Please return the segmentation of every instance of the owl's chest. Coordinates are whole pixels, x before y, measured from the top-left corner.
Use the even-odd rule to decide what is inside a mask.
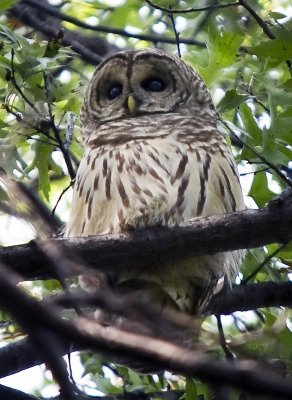
[[[100,228],[98,233],[119,232],[130,226],[136,228],[159,224],[172,225],[180,222],[185,219],[184,213],[187,207],[186,195],[193,182],[190,183],[190,172],[191,158],[186,145],[167,139],[157,138],[153,139],[132,141],[118,146],[104,146],[94,150],[85,158],[91,167],[92,173],[91,181],[95,187],[93,204],[94,210],[93,214],[98,215]],[[88,175],[83,179],[89,179]]]

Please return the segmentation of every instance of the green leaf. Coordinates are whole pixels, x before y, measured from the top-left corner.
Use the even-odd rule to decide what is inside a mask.
[[[6,42],[12,45],[16,45],[21,48],[26,49],[29,47],[29,40],[20,35],[17,34],[5,26],[0,24],[0,38],[2,37],[3,40],[6,44]]]
[[[73,98],[73,96],[68,99],[68,100],[61,103],[60,105],[60,109],[62,109],[64,111],[70,111],[75,113],[76,114],[80,112],[81,103],[81,99],[75,95]]]
[[[214,80],[218,73],[220,69],[225,68],[232,64],[236,61],[237,53],[238,49],[243,42],[244,36],[240,34],[236,29],[232,30],[231,27],[226,24],[226,27],[223,23],[218,27],[217,23],[214,27],[211,23],[209,29],[209,38],[207,43],[207,47],[209,55],[209,63],[207,67],[208,68],[198,67],[199,72],[202,77],[208,86]]]
[[[243,277],[246,278],[248,276],[263,262],[267,255],[266,254],[262,248],[256,248],[258,249],[253,249],[249,250],[246,256],[243,264],[241,268],[241,272],[243,273]]]
[[[218,105],[218,111],[220,112],[224,112],[228,110],[236,109],[239,105],[247,99],[249,98],[249,95],[241,94],[238,93],[236,89],[232,89],[227,91],[222,99]]]
[[[198,398],[197,386],[192,378],[187,378],[186,381],[186,391],[185,400],[197,400]]]
[[[1,12],[9,8],[15,3],[19,0],[1,0],[0,5],[0,12]]]
[[[243,124],[244,128],[244,130],[248,133],[250,138],[252,139],[252,143],[255,145],[261,145],[262,143],[262,132],[258,125],[250,107],[245,103],[241,103],[239,109],[239,114]]]
[[[268,183],[266,173],[264,172],[258,172],[254,177],[252,185],[249,192],[249,196],[251,196],[259,207],[264,207],[275,195],[275,193],[271,191],[268,187]]]
[[[263,132],[262,139],[262,150],[261,155],[265,157],[270,162],[276,166],[283,164],[287,164],[289,161],[285,155],[285,151],[281,152],[279,148],[281,145],[276,138],[275,133],[271,130],[265,130],[264,128]]]
[[[19,166],[24,167],[24,163],[18,152],[17,147],[13,144],[0,141],[0,168],[3,168],[8,175],[13,176],[15,170],[22,173],[23,172],[21,168]]]
[[[286,81],[279,85],[279,88],[289,91],[292,91],[292,78],[288,79]]]
[[[121,394],[123,391],[122,387],[118,387],[113,385],[110,380],[110,379],[102,377],[95,376],[92,380],[96,383],[97,387],[98,390],[105,394]]]
[[[288,107],[284,112],[280,113],[273,119],[272,124],[269,130],[274,134],[277,139],[281,139],[285,141],[287,144],[292,145],[292,107]]]
[[[75,140],[74,139],[70,146],[70,149],[76,157],[80,160],[84,152],[84,148],[83,147],[80,143]]]
[[[0,66],[4,68],[9,69],[11,68],[11,62],[5,57],[1,55],[0,56]]]
[[[52,154],[53,148],[50,144],[47,144],[39,141],[35,143],[35,156],[33,161],[25,171],[27,173],[28,173],[35,168],[39,169],[38,170],[39,178],[39,189],[43,194],[47,201],[49,201],[49,194],[51,189],[50,180],[50,171],[52,171],[58,175],[62,173],[61,167],[56,164],[52,158]]]
[[[259,45],[249,48],[249,53],[257,55],[259,57],[276,60],[279,63],[289,59],[292,57],[292,37],[288,39],[277,39],[262,41]]]
[[[284,14],[279,12],[273,11],[272,10],[269,14],[270,17],[276,20],[285,18],[288,16]]]
[[[46,199],[49,201],[50,184],[49,171],[49,165],[51,156],[52,148],[52,147],[42,143],[38,143],[36,153],[36,167],[38,168],[39,174],[39,190],[42,191]]]
[[[281,258],[283,262],[290,262],[288,263],[292,264],[292,242],[289,242],[284,248],[277,253],[277,257]],[[271,253],[280,247],[276,244],[270,244],[269,247],[271,249]]]
[[[102,366],[103,366],[102,361],[103,361],[101,357],[94,355],[95,356],[91,355],[85,360],[84,361],[84,366],[85,370],[83,376],[89,373],[95,375],[101,375],[102,377],[103,373]],[[84,359],[86,356],[83,352],[82,358]]]
[[[139,387],[143,386],[143,383],[142,376],[136,372],[131,369],[128,369],[129,382],[131,383],[131,386]]]
[[[44,57],[51,58],[55,57],[58,53],[61,46],[61,41],[57,39],[53,39],[55,40],[49,40],[47,44],[46,51],[45,49]]]
[[[2,187],[0,185],[0,205],[1,203],[1,202],[5,201],[5,202],[9,200],[9,197]]]
[[[209,49],[212,54],[213,59],[216,59],[216,66],[220,68],[225,67],[229,65],[235,61],[237,51],[243,40],[243,36],[238,33],[238,32],[230,30],[222,25],[217,32],[210,30],[210,41],[208,45]]]

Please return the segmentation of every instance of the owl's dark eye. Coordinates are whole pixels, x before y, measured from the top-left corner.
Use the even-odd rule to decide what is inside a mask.
[[[164,90],[165,88],[165,83],[160,79],[155,77],[151,77],[142,81],[141,85],[143,89],[153,92],[160,92]]]
[[[113,82],[110,86],[107,91],[107,98],[110,100],[112,100],[116,98],[122,94],[123,88],[122,84],[118,82]]]

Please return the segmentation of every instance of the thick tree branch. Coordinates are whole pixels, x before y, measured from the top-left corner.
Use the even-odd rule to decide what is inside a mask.
[[[21,391],[9,387],[3,386],[5,385],[0,385],[0,396],[1,400],[38,400],[36,397],[29,395]]]
[[[272,307],[288,307],[292,306],[292,282],[261,282],[257,283],[236,285],[221,291],[211,299],[205,310],[207,314],[215,314],[228,315],[236,311],[247,311],[259,308]],[[140,317],[147,317],[159,320],[162,315],[164,319],[174,321],[179,325],[185,326],[189,326],[194,322],[194,318],[177,312],[172,314],[168,312],[163,313],[152,308],[148,309],[142,301],[143,299],[130,295],[122,297],[109,290],[99,289],[99,291],[91,295],[87,293],[56,296],[45,300],[49,304],[57,304],[67,308],[72,308],[72,300],[77,303],[80,307],[87,306],[104,308],[108,311],[122,315],[129,316],[135,313]]]
[[[12,375],[24,370],[44,363],[45,359],[43,354],[37,354],[33,345],[30,339],[26,338],[13,343],[8,344],[0,349],[0,379],[7,376]],[[57,355],[61,356],[69,353],[76,350],[81,350],[83,347],[72,347],[71,344],[65,341],[59,341],[59,344],[62,343],[62,348],[60,344],[59,349],[60,353]]]
[[[97,396],[87,395],[83,393],[78,393],[78,400],[149,400],[153,399],[174,400],[178,400],[183,394],[183,390],[171,390],[160,392],[145,393],[139,390],[131,392],[127,392],[123,394],[101,396]],[[0,385],[0,396],[1,400],[39,400],[37,397],[29,395],[19,390],[4,386],[5,385]],[[56,397],[46,398],[46,400],[63,400],[63,396],[58,396]]]
[[[292,190],[286,190],[266,207],[260,210],[248,210],[217,216],[198,218],[181,227],[166,228],[158,227],[116,235],[93,236],[86,238],[62,239],[51,239],[63,248],[69,259],[79,258],[89,265],[99,270],[113,270],[131,267],[140,268],[160,265],[166,261],[244,248],[253,248],[272,243],[286,243],[292,239]],[[46,278],[56,277],[50,261],[40,250],[36,242],[33,241],[25,245],[15,246],[0,249],[0,260],[27,279]],[[68,276],[75,274],[80,271],[68,269],[62,273]]]
[[[218,294],[212,298],[205,311],[214,314],[228,315],[236,311],[245,311],[267,307],[278,307],[283,306],[292,307],[292,282],[264,282],[259,283],[235,286],[231,289]]]

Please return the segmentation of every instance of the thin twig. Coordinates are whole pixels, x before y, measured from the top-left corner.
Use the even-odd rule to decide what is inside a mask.
[[[21,112],[14,106],[8,105],[9,104],[4,104],[5,110],[9,113],[15,116],[16,120],[33,129],[38,133],[42,133],[44,136],[52,141],[52,143],[47,143],[53,146],[55,146],[58,144],[55,138],[50,135],[47,130],[40,127],[41,126],[36,126],[28,121],[24,120]],[[25,102],[29,101],[25,95],[24,95],[19,86],[15,78],[13,80],[13,84],[22,97]],[[51,125],[51,122],[42,116],[41,119],[44,122],[49,125]],[[34,111],[39,115],[40,115],[40,111],[35,109]],[[39,139],[37,140],[41,141],[43,140]],[[13,110],[14,107],[16,111]]]
[[[177,47],[178,57],[181,58],[180,43],[179,33],[177,32],[174,17],[170,7],[170,10],[168,14],[172,24],[173,31],[175,36],[176,42]]]
[[[10,79],[13,85],[25,102],[39,115],[40,113],[39,111],[23,92],[20,86],[19,86],[15,77],[14,60],[15,52],[13,48],[11,50],[11,75]]]
[[[245,84],[242,78],[242,87],[245,92],[249,95],[251,96],[252,100],[258,104],[270,115],[270,109],[260,100],[253,94],[252,88],[252,84],[254,80],[254,74],[253,74],[248,85]],[[236,85],[235,86],[236,88]]]
[[[240,176],[247,176],[252,174],[255,175],[261,172],[265,172],[269,171],[269,168],[265,167],[267,168],[264,168],[254,171],[244,173],[240,173]]]
[[[250,145],[249,144],[244,142],[240,137],[236,135],[232,128],[231,128],[227,122],[222,119],[220,119],[221,121],[228,130],[230,132],[231,136],[235,138],[242,143],[242,145],[247,147],[250,150],[264,163],[269,166],[269,168],[275,172],[291,189],[292,187],[292,181],[288,178],[287,178],[285,174],[281,172],[279,168],[278,168],[258,152]]]
[[[224,8],[226,8],[240,5],[240,1],[222,4],[215,4],[202,7],[195,8],[179,9],[175,9],[163,7],[156,4],[149,0],[145,0],[148,5],[154,8],[167,13],[175,13],[184,14],[188,13],[199,12],[209,10]]]
[[[55,272],[56,276],[60,283],[64,291],[67,295],[76,313],[76,314],[80,316],[84,314],[78,304],[71,295],[70,285],[66,279],[66,275],[65,271],[71,268],[72,262],[68,258],[65,253],[64,249],[55,242],[47,243],[43,241],[39,241],[37,244],[38,247],[50,261],[51,265]]]
[[[245,0],[239,0],[238,3],[238,5],[240,5],[246,9],[252,16],[256,21],[261,28],[262,28],[264,33],[271,39],[275,39],[276,38],[274,34],[273,34],[264,20],[256,13],[252,7],[247,4]]]
[[[27,139],[33,140],[37,142],[43,143],[51,146],[56,146],[56,143],[51,142],[38,138],[32,136],[36,134],[34,133],[30,134],[24,135]]]
[[[218,331],[219,335],[219,339],[221,347],[223,350],[225,354],[226,359],[228,360],[232,360],[234,359],[234,355],[233,354],[229,349],[227,345],[226,341],[222,324],[221,317],[220,315],[216,315]]]
[[[122,29],[115,28],[104,26],[93,26],[83,22],[73,17],[67,15],[59,11],[54,7],[47,4],[41,3],[39,1],[31,0],[23,0],[23,3],[29,4],[31,6],[39,9],[63,21],[69,22],[84,29],[99,32],[116,34],[121,36],[133,38],[141,40],[149,41],[155,43],[163,43],[176,44],[176,40],[172,38],[166,38],[168,37],[150,35],[130,33]],[[205,43],[192,39],[182,38],[180,40],[181,43],[192,45],[196,45],[200,47],[205,47]]]
[[[253,96],[252,99],[259,105],[270,115],[270,111],[268,107],[264,105],[265,104],[261,101],[255,96]]]
[[[76,174],[71,161],[70,155],[63,142],[60,135],[60,131],[58,127],[55,125],[55,121],[50,101],[50,96],[47,78],[47,76],[45,72],[43,72],[43,76],[44,80],[45,88],[47,99],[47,105],[49,114],[49,118],[51,123],[51,128],[54,133],[55,138],[62,153],[70,176],[71,180],[75,179]]]
[[[247,10],[252,16],[263,30],[263,31],[266,35],[268,37],[273,40],[274,39],[276,39],[276,37],[273,33],[269,28],[267,24],[256,12],[252,7],[247,4],[245,0],[239,0],[239,4]],[[291,71],[292,66],[291,61],[287,59],[286,62],[287,65],[290,71]]]
[[[244,279],[241,282],[242,285],[247,284],[250,280],[256,276],[263,267],[285,247],[286,247],[286,244],[282,244],[284,245],[281,245],[273,252],[268,256],[265,259],[255,270]]]
[[[48,208],[32,190],[21,182],[17,182],[12,179],[2,170],[0,173],[0,178],[10,192],[14,194],[15,198],[22,201],[26,205],[28,209],[26,217],[27,218],[32,221],[37,221],[38,233],[40,233],[40,228],[45,237],[52,236],[52,233],[57,233],[61,226],[61,224],[58,218],[52,216],[50,211]]]
[[[36,351],[44,357],[47,364],[51,370],[54,377],[60,386],[60,388],[65,400],[77,400],[75,393],[75,388],[69,379],[64,360],[59,356],[60,352],[59,345],[60,337],[56,334],[44,324],[41,324],[29,318],[27,312],[30,307],[32,312],[36,304],[28,295],[25,299],[21,290],[17,289],[12,283],[15,279],[14,274],[9,274],[4,278],[2,277],[0,281],[1,293],[0,300],[1,306],[10,310],[12,315],[16,317],[17,321],[28,334]],[[11,286],[14,293],[10,293],[16,302],[10,307],[5,299],[5,297],[9,298],[9,289]],[[21,304],[23,299],[25,303]]]
[[[63,196],[69,189],[74,184],[74,180],[71,180],[70,184],[63,190],[58,198],[56,203],[52,210],[51,214],[53,215],[51,216],[54,216],[56,211],[56,209]]]
[[[120,293],[117,286],[115,289],[109,287],[105,288],[98,287],[93,294],[85,292],[81,293],[69,293],[51,296],[42,302],[48,306],[56,306],[68,308],[72,307],[72,300],[81,307],[93,307],[101,309],[115,315],[126,317],[128,321],[133,321],[143,323],[154,332],[165,337],[175,337],[175,333],[183,329],[188,329],[193,332],[199,331],[201,323],[200,319],[169,307],[164,307],[163,310],[157,304],[149,303],[147,296],[143,297],[143,291],[135,291],[130,288],[128,293]],[[84,272],[89,271],[83,264]]]

